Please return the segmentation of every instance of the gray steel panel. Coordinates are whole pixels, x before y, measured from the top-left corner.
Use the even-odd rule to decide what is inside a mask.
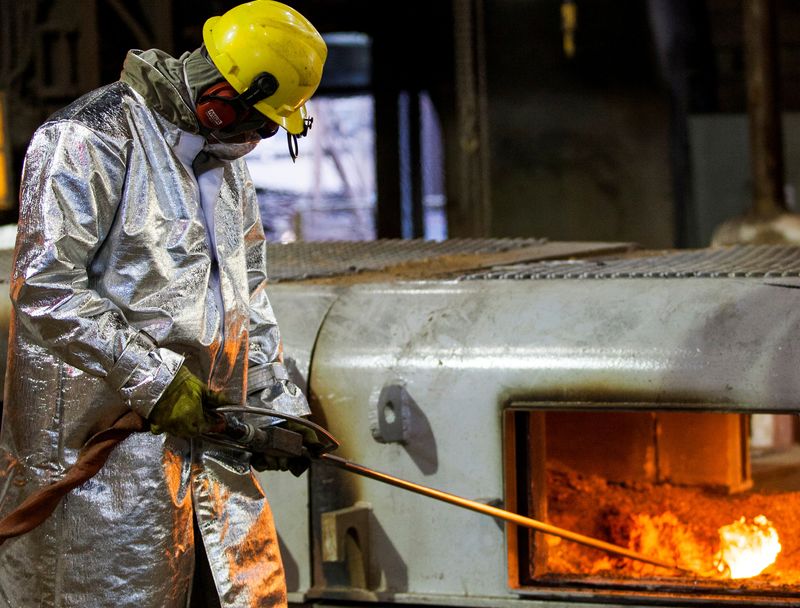
[[[321,286],[305,286],[302,290],[288,291],[270,286],[267,291],[280,328],[285,362],[293,381],[305,391],[307,390],[308,375],[315,344],[325,317],[336,298],[335,290]]]

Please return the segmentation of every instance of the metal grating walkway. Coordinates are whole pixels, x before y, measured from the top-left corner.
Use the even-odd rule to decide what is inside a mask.
[[[546,243],[547,239],[452,239],[441,241],[387,239],[375,241],[296,242],[287,244],[268,243],[268,272],[271,281],[296,280],[317,277],[351,274],[366,270],[380,270],[399,264],[450,255],[483,254],[502,252]]]
[[[616,278],[722,278],[745,277],[800,277],[800,247],[774,245],[749,245],[713,249],[655,252],[651,255],[640,255],[636,257],[543,261],[493,268],[463,275],[461,280],[508,279],[513,280],[536,279],[593,279]]]

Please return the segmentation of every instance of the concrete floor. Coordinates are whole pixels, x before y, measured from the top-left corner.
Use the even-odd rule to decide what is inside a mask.
[[[751,462],[754,485],[753,490],[761,492],[783,492],[800,491],[800,444],[796,444],[786,450],[776,451],[752,456]]]

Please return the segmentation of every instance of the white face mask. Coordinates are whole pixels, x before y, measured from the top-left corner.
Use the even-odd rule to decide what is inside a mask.
[[[223,142],[215,139],[208,141],[203,148],[203,151],[215,158],[225,161],[231,161],[243,157],[254,149],[261,140],[257,139],[251,140],[241,143],[233,143]]]

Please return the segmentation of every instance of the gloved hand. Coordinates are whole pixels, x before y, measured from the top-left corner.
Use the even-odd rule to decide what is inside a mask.
[[[267,471],[285,471],[290,470],[290,467],[299,471],[298,475],[305,471],[310,465],[309,459],[304,457],[281,457],[255,453],[251,457],[250,464],[255,470],[260,472]]]
[[[251,465],[258,471],[272,470],[291,471],[295,476],[299,476],[310,467],[311,459],[306,456],[276,456],[261,454],[252,454]],[[323,452],[324,446],[314,429],[293,421],[285,421],[279,424],[288,430],[301,434],[303,438],[303,446],[312,456],[317,456]]]
[[[151,432],[155,434],[166,433],[185,438],[190,438],[208,431],[211,425],[204,412],[203,404],[209,397],[210,393],[204,383],[185,367],[181,366],[173,380],[164,392],[149,415]]]
[[[324,450],[324,444],[319,438],[316,432],[310,427],[294,421],[286,420],[283,425],[286,429],[301,434],[303,437],[303,445],[313,457],[319,456]]]

